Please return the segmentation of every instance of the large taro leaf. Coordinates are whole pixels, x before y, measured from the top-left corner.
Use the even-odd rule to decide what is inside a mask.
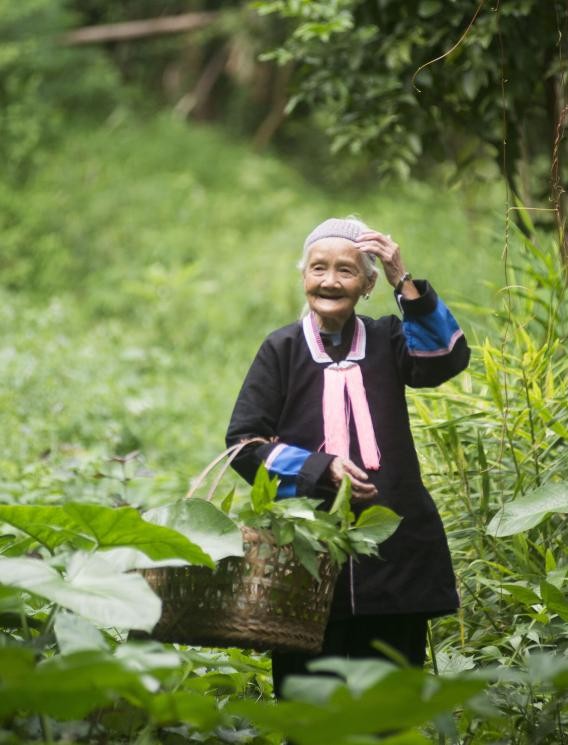
[[[103,650],[107,651],[109,647],[103,635],[93,624],[77,615],[66,611],[59,611],[56,616],[54,626],[54,631],[59,649],[62,654],[71,654],[79,651],[96,650]]]
[[[205,696],[200,693],[180,690],[168,692],[158,692],[147,699],[144,707],[155,724],[169,724],[173,722],[184,722],[201,731],[209,731],[226,720],[226,716],[217,708],[216,699],[212,696]]]
[[[550,483],[538,488],[533,491],[507,503],[495,514],[486,529],[488,534],[497,537],[509,536],[526,531],[538,525],[551,513],[568,513],[568,482],[560,482],[558,483]]]
[[[150,510],[143,515],[144,519],[155,525],[168,527],[180,532],[188,539],[199,546],[205,551],[216,561],[229,556],[243,556],[243,543],[241,531],[237,524],[222,511],[209,502],[199,498],[191,498]]]
[[[139,674],[126,668],[121,662],[99,651],[78,653],[63,657],[55,656],[34,667],[33,659],[14,659],[14,655],[23,649],[0,649],[0,718],[11,716],[20,711],[36,714],[45,714],[60,719],[80,719],[95,709],[110,704],[122,695],[137,695],[142,697],[147,695]]]
[[[161,602],[140,574],[118,573],[111,564],[99,555],[94,555],[78,552],[72,556],[65,579],[44,561],[30,558],[0,558],[0,583],[21,589],[40,596],[70,610],[102,627],[116,627],[124,629],[136,629],[150,632],[161,616]]]
[[[112,508],[99,505],[70,502],[59,506],[9,505],[0,505],[0,522],[8,523],[31,536],[52,551],[59,546],[66,543],[76,548],[91,549],[103,549],[119,547],[135,548],[155,560],[175,558],[184,560],[191,564],[204,565],[214,568],[215,564],[209,555],[183,535],[174,529],[153,524],[143,519],[136,509],[130,507]]]
[[[267,704],[246,702],[231,702],[225,707],[226,711],[244,716],[257,726],[284,734],[289,739],[303,745],[345,745],[360,736],[404,730],[421,725],[465,702],[481,691],[485,682],[464,676],[450,679],[435,678],[415,669],[396,669],[358,695],[354,695],[344,684],[336,687],[330,687],[328,699],[317,704],[300,701],[282,701],[277,707]],[[313,685],[320,685],[316,678]]]
[[[22,647],[10,646],[8,647],[0,647],[0,693],[14,681],[23,680],[32,673],[35,663],[36,652],[30,647]],[[0,701],[2,697],[0,694]]]
[[[21,710],[33,714],[45,714],[60,719],[78,719],[103,706],[111,704],[122,696],[151,713],[157,721],[172,721],[171,714],[180,713],[183,721],[216,725],[220,720],[214,699],[208,699],[202,706],[203,697],[192,694],[176,699],[175,694],[154,694],[158,683],[154,678],[164,676],[183,662],[180,655],[155,643],[139,644],[127,644],[119,647],[115,655],[101,649],[55,656],[35,665],[35,651],[24,648],[0,648],[0,720]]]

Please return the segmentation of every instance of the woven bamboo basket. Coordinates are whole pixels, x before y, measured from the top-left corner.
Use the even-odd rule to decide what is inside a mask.
[[[215,571],[205,567],[169,567],[141,570],[145,578],[162,600],[162,616],[151,636],[160,641],[205,646],[227,647],[233,646],[263,650],[298,651],[313,653],[320,652],[338,570],[325,555],[321,555],[319,565],[320,582],[316,581],[296,559],[290,546],[278,546],[270,532],[243,528],[245,553],[243,557],[229,557],[220,561]]]
[[[236,646],[258,650],[298,651],[317,654],[321,649],[325,629],[329,615],[335,582],[339,571],[326,554],[319,554],[319,583],[297,560],[290,545],[279,546],[271,532],[244,527],[243,532],[244,556],[223,558],[214,570],[200,566],[166,567],[139,570],[162,601],[162,615],[151,636],[159,641],[194,645],[223,647]],[[242,448],[253,442],[267,442],[260,438],[253,438],[230,448],[215,459],[196,480],[187,496],[192,497],[210,471],[227,458],[224,468],[206,496],[211,499],[226,468]]]

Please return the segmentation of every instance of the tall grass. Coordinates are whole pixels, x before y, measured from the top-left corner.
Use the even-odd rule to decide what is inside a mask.
[[[568,648],[566,577],[568,571],[565,516],[551,513],[540,525],[504,538],[496,538],[487,531],[489,520],[501,506],[523,495],[528,502],[548,485],[557,484],[568,495],[568,466],[566,404],[568,397],[568,359],[565,352],[568,330],[564,268],[560,266],[558,247],[547,237],[537,243],[519,234],[512,244],[512,259],[501,307],[487,314],[487,336],[475,344],[470,372],[442,389],[413,399],[415,412],[421,423],[418,439],[426,477],[440,505],[448,532],[462,598],[462,608],[457,618],[440,620],[434,627],[435,648],[447,668],[479,667],[492,663],[523,670],[531,666],[531,654],[542,652],[566,655]],[[554,665],[554,657],[542,658],[540,674],[532,675],[532,684],[506,684],[495,687],[491,695],[494,722],[470,715],[461,719],[461,742],[559,743],[566,739],[565,695],[544,682]]]

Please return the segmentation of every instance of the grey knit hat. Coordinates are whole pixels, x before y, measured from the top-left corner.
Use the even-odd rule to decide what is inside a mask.
[[[355,241],[358,236],[363,233],[371,230],[366,224],[359,220],[354,218],[341,219],[337,218],[331,218],[326,220],[314,228],[305,240],[304,247],[304,252],[312,244],[322,239],[335,237]],[[370,255],[373,259],[375,257]]]

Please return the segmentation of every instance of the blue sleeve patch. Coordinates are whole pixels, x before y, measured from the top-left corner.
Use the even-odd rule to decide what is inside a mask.
[[[296,496],[296,479],[311,452],[298,447],[279,444],[272,451],[266,460],[265,464],[271,476],[277,476],[280,480],[277,496],[281,498],[292,497]]]
[[[403,320],[403,329],[410,355],[417,356],[442,356],[450,353],[457,340],[463,334],[456,321],[444,303],[438,298],[436,310],[428,314]]]

